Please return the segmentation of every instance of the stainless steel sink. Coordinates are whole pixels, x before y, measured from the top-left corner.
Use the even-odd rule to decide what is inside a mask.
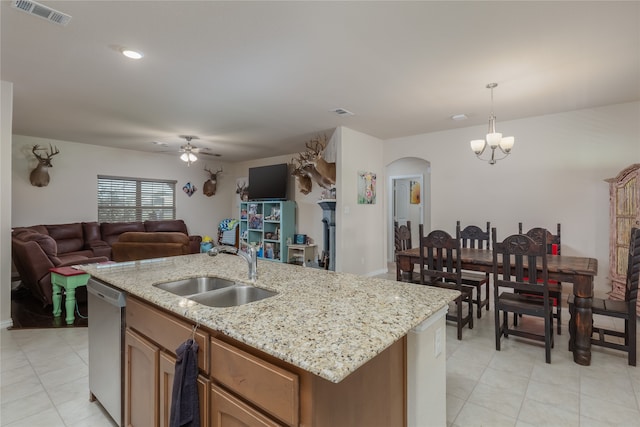
[[[188,298],[201,304],[213,307],[230,307],[237,306],[257,301],[274,296],[276,292],[271,291],[251,286],[238,285],[238,286],[230,287],[215,291],[190,296]]]
[[[226,288],[234,285],[236,282],[216,277],[197,277],[182,280],[160,283],[153,285],[156,287],[180,296],[187,296],[194,295]]]
[[[159,283],[152,285],[158,288],[174,294],[197,302],[201,304],[213,307],[230,307],[237,306],[261,300],[278,294],[275,292],[247,285],[238,285],[233,281],[224,279],[217,277],[197,277],[182,280]]]

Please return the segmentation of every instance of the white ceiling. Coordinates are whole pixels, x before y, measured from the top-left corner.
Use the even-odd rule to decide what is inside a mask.
[[[498,82],[494,95],[499,131],[500,121],[640,100],[640,1],[606,2],[338,2],[44,1],[39,2],[73,16],[66,28],[20,11],[1,0],[1,79],[14,83],[13,133],[54,139],[148,151],[163,150],[151,141],[167,142],[172,151],[182,145],[178,135],[191,133],[202,138],[194,144],[220,154],[226,162],[274,156],[301,150],[307,138],[342,125],[382,139],[386,139],[487,123],[491,107],[487,83]],[[142,50],[146,56],[137,62],[118,54],[120,46]],[[330,111],[339,107],[356,114],[341,118]],[[466,121],[452,121],[451,115],[466,113]]]

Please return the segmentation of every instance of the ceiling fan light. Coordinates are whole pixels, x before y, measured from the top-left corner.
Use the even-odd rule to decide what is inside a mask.
[[[190,152],[184,152],[180,157],[181,160],[185,162],[194,162],[197,160],[197,156],[194,154]]]

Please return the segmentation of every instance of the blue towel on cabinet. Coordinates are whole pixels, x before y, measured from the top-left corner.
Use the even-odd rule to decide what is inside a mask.
[[[170,427],[200,427],[200,420],[199,399],[197,383],[198,373],[198,364],[197,359],[198,345],[194,340],[189,339],[178,347],[176,351],[177,356],[172,394],[172,398],[170,418]]]

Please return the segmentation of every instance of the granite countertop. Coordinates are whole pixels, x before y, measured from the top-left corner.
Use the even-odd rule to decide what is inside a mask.
[[[223,253],[214,257],[198,254],[111,264],[92,264],[79,266],[94,277],[159,306],[333,382],[339,382],[446,305],[459,294],[454,291],[381,279],[258,260],[258,280],[252,285],[278,292],[276,296],[241,306],[226,308],[208,307],[152,286],[156,283],[202,276],[215,276],[249,284],[247,262],[240,257]]]

